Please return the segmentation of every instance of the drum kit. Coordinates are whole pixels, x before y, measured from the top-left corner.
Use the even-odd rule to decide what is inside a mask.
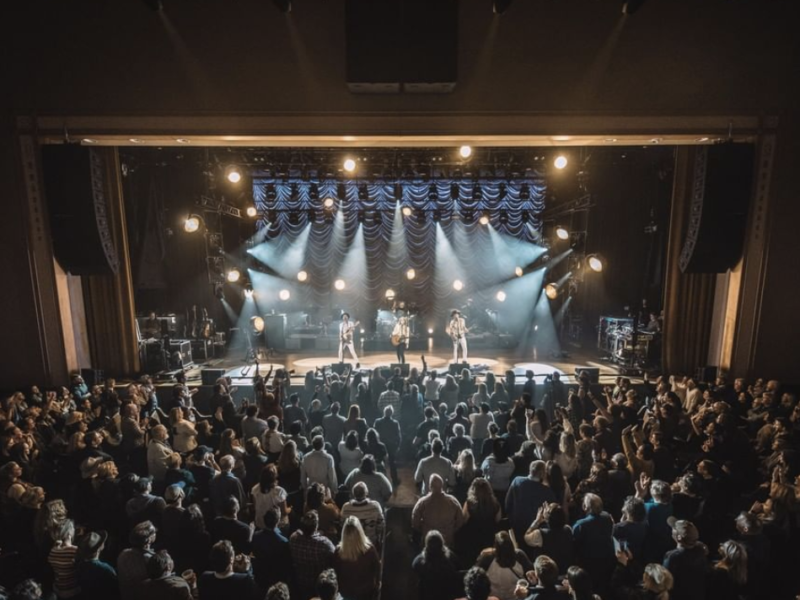
[[[629,318],[601,317],[598,332],[598,349],[608,354],[611,361],[620,365],[625,368],[632,368],[647,362],[650,351],[650,345],[656,336],[651,332],[640,330],[634,331],[634,320]]]

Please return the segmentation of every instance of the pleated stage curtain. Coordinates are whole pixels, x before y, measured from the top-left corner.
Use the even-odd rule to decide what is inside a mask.
[[[95,275],[82,277],[84,304],[92,368],[105,370],[106,374],[114,376],[137,373],[140,369],[139,349],[136,331],[134,297],[120,176],[119,156],[116,148],[97,148],[104,156],[105,170],[103,186],[106,196],[109,226],[120,263],[117,275]]]
[[[692,273],[682,273],[679,267],[679,260],[688,227],[693,185],[695,174],[694,169],[695,147],[679,146],[676,151],[676,164],[666,269],[664,308],[664,326],[662,359],[664,371],[671,374],[680,373],[694,375],[696,369],[707,364],[716,282],[716,274]]]

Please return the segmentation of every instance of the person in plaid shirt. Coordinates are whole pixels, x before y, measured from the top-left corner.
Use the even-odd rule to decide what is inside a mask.
[[[300,528],[291,535],[289,543],[291,555],[295,570],[297,585],[300,591],[301,598],[309,598],[315,595],[315,588],[317,579],[322,572],[330,567],[335,550],[333,543],[318,531],[319,518],[317,511],[311,510],[304,515],[301,521]]]

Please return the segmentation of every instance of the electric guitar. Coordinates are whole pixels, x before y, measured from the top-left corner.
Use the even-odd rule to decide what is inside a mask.
[[[352,323],[348,323],[346,327],[342,328],[340,339],[341,344],[348,344],[352,343],[353,339],[353,330],[361,324],[358,320]]]
[[[469,331],[466,327],[462,321],[461,327],[459,327],[457,322],[456,327],[452,327],[452,320],[450,325],[448,325],[447,332],[453,342],[457,342],[465,336]],[[459,333],[458,329],[463,329],[463,332]]]

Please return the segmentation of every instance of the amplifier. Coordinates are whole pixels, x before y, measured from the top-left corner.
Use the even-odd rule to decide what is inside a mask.
[[[218,379],[225,375],[225,369],[213,368],[203,368],[201,371],[201,380],[203,385],[214,385]]]
[[[408,377],[410,369],[409,363],[399,364],[401,363],[392,363],[390,366],[391,374],[394,374],[396,368],[399,368],[403,377]]]
[[[576,378],[580,378],[581,374],[583,373],[587,375],[589,379],[590,383],[595,384],[599,383],[600,369],[596,367],[584,366],[576,366],[574,371]]]

